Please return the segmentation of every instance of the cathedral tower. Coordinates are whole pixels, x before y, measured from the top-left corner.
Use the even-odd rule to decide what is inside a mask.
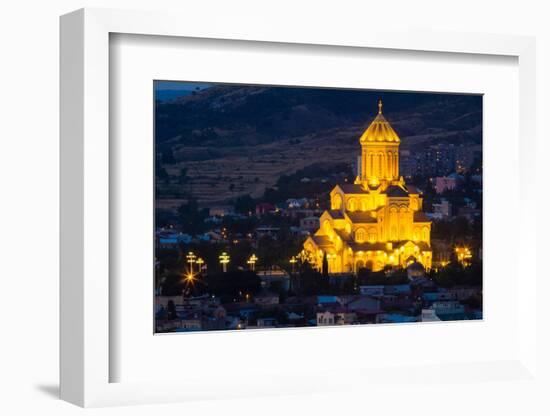
[[[387,267],[405,267],[412,262],[419,262],[427,269],[431,269],[432,253],[430,237],[431,229],[431,221],[422,211],[422,193],[413,186],[405,184],[403,178],[399,176],[399,152],[400,138],[382,114],[382,102],[379,101],[377,115],[359,139],[361,150],[358,160],[357,177],[354,184],[345,183],[336,185],[330,194],[330,210],[325,211],[320,218],[320,228],[304,242],[304,251],[314,266],[320,270],[324,261],[328,262],[329,273],[345,273],[356,272],[363,267],[377,272]]]
[[[390,183],[399,179],[399,150],[400,138],[383,115],[382,110],[383,105],[381,100],[378,101],[378,114],[359,139],[361,150],[360,168],[358,170],[358,175],[355,183],[373,187],[382,184],[386,186]]]

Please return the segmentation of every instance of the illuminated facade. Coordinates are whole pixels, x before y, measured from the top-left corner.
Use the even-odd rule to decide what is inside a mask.
[[[415,187],[406,185],[403,178],[399,176],[399,152],[400,138],[382,114],[382,101],[378,101],[378,114],[360,138],[361,154],[358,160],[357,177],[353,184],[336,185],[330,194],[331,209],[326,211],[320,216],[320,228],[304,242],[304,248],[315,267],[321,270],[324,258],[326,258],[329,273],[357,272],[361,268],[368,268],[374,271],[382,270],[385,266],[406,267],[411,261],[418,261],[427,269],[431,269],[432,259],[432,251],[430,241],[431,223],[422,211],[422,196]]]

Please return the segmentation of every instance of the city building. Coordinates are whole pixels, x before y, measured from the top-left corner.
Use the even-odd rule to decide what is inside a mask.
[[[276,238],[277,235],[280,229],[276,227],[263,226],[261,227],[256,228],[256,235],[258,239],[265,237]]]
[[[304,218],[300,220],[300,228],[305,231],[312,232],[316,231],[319,227],[319,217],[311,216]]]
[[[273,212],[275,212],[276,208],[273,204],[267,202],[263,202],[256,205],[255,210],[256,215],[262,215],[267,214]]]
[[[425,272],[424,268],[421,263],[416,262],[412,262],[407,268],[407,276],[410,281],[417,279],[422,278],[425,276]]]
[[[262,289],[254,298],[254,302],[258,305],[275,305],[279,303],[279,295],[275,293],[271,292],[266,289]]]
[[[192,236],[188,234],[172,232],[168,233],[159,233],[158,236],[157,245],[159,249],[177,249],[179,246],[179,244],[189,244],[192,240]]]
[[[442,320],[456,320],[465,319],[465,310],[464,306],[457,301],[453,300],[441,300],[433,303],[431,309],[433,309],[438,318]]]
[[[336,185],[330,194],[331,209],[326,211],[320,216],[320,228],[304,242],[304,248],[315,267],[321,270],[326,263],[329,273],[356,272],[363,267],[377,272],[387,266],[404,267],[415,261],[420,262],[426,269],[430,269],[432,260],[432,250],[430,244],[431,222],[422,211],[422,196],[415,187],[406,185],[403,177],[399,175],[399,152],[400,138],[382,114],[382,103],[380,100],[378,114],[359,139],[361,147],[361,159],[358,165],[357,177],[354,183]]]
[[[347,302],[345,306],[347,310],[354,312],[371,313],[376,313],[380,312],[381,308],[381,304],[380,300],[374,297],[368,296],[360,296],[355,296]]]
[[[329,311],[326,311],[322,312],[317,312],[317,326],[325,326],[334,325],[335,323],[335,314]]]
[[[438,318],[438,317],[433,309],[422,309],[421,316],[421,322],[438,322],[442,320]]]
[[[436,203],[432,204],[433,206],[433,211],[432,218],[437,219],[444,219],[449,218],[452,214],[452,205],[448,200],[444,199],[442,199],[440,203]]]
[[[264,288],[270,288],[278,285],[282,289],[286,291],[290,290],[290,275],[284,270],[278,266],[273,266],[270,268],[257,270],[257,274],[261,281],[261,286]]]
[[[400,155],[400,169],[403,176],[410,177],[415,175],[426,176],[440,176],[445,175],[455,170],[456,147],[452,144],[444,143],[439,143],[424,149],[415,150],[414,153],[409,150],[402,151]]]
[[[286,204],[287,208],[294,209],[299,208],[303,208],[308,204],[308,200],[305,198],[295,199],[297,198],[286,199]]]
[[[219,206],[211,207],[209,210],[209,216],[214,217],[223,217],[227,215],[230,215],[234,214],[234,209],[232,206],[226,205],[222,205],[224,206]]]
[[[335,310],[334,323],[337,325],[349,325],[354,323],[357,322],[357,314],[353,312],[351,312],[344,310],[337,310],[336,312]]]
[[[464,178],[460,175],[456,174],[451,174],[447,176],[436,177],[434,186],[436,193],[440,194],[447,190],[452,190],[456,188],[460,183],[462,183]]]
[[[359,291],[361,295],[376,296],[380,297],[384,295],[384,285],[361,285],[363,286],[359,286]]]

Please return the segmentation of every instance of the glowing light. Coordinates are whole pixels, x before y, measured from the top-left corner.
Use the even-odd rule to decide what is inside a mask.
[[[186,257],[187,258],[187,262],[190,266],[190,272],[193,273],[193,265],[196,261],[197,256],[192,252],[189,252]]]
[[[203,265],[205,264],[204,260],[202,258],[198,258],[196,261],[196,262],[198,266],[199,271],[201,271],[203,269]]]
[[[219,260],[222,265],[223,271],[225,274],[227,271],[227,265],[230,261],[230,256],[225,252],[224,252],[219,256]]]
[[[360,138],[361,153],[355,185],[370,195],[364,196],[354,190],[348,194],[342,187],[336,187],[332,190],[330,201],[332,209],[340,211],[344,216],[337,218],[330,212],[323,214],[323,220],[319,231],[308,238],[304,244],[304,249],[309,252],[312,265],[318,269],[322,267],[324,250],[327,254],[327,258],[331,272],[345,272],[357,269],[357,260],[368,261],[373,271],[383,270],[386,265],[400,265],[405,267],[410,258],[420,262],[428,270],[431,266],[430,230],[429,226],[420,234],[414,234],[416,224],[412,212],[422,212],[422,199],[416,194],[408,194],[405,181],[399,173],[399,153],[400,139],[382,113],[382,103],[379,103],[378,113]],[[365,246],[366,241],[374,250],[357,250]],[[318,242],[317,236],[323,238],[324,242]],[[351,214],[358,210],[365,214]],[[401,199],[408,200],[406,204],[401,204]],[[367,229],[362,229],[364,223],[368,223]],[[412,241],[423,241],[418,245]]]
[[[295,265],[297,262],[297,260],[295,256],[292,256],[290,260],[289,261],[289,262],[292,266],[292,273],[296,272],[295,271]]]
[[[457,258],[460,264],[464,267],[468,266],[471,262],[472,254],[470,248],[465,246],[461,246],[463,247],[455,247],[455,252],[457,256]]]
[[[258,257],[254,254],[253,253],[247,261],[247,264],[249,264],[252,271],[256,270],[255,269],[255,264],[258,260]]]

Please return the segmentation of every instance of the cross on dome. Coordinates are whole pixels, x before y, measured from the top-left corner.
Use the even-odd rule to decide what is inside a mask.
[[[361,136],[359,140],[361,144],[386,142],[399,143],[400,139],[396,132],[393,129],[382,113],[383,103],[380,98],[378,101],[378,113],[374,119]]]

